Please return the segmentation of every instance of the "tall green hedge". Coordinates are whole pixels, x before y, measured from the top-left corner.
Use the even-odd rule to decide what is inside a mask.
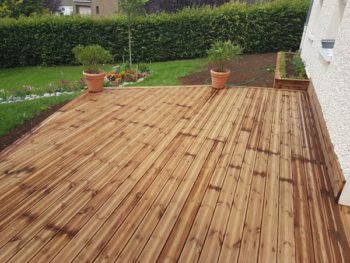
[[[231,40],[243,46],[246,53],[257,53],[281,50],[293,50],[298,48],[308,7],[308,2],[304,0],[290,0],[258,5],[229,4],[216,8],[189,9],[175,14],[158,14],[139,18],[133,22],[133,46],[134,60],[146,62],[193,58],[205,56],[207,50],[215,40]],[[125,17],[121,16],[109,18],[94,19],[90,17],[84,17],[74,16],[70,17],[45,16],[39,17],[0,20],[0,67],[11,67],[43,64],[47,65],[68,64],[73,62],[72,48],[79,44],[99,44],[111,51],[116,61],[120,61],[127,56],[127,30]]]

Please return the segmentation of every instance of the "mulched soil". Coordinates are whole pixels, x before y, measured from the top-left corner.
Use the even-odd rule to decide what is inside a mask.
[[[297,78],[295,77],[296,75],[294,71],[293,62],[293,58],[294,54],[290,53],[285,53],[286,67],[286,78]]]
[[[41,112],[36,116],[26,121],[22,124],[18,126],[9,133],[6,135],[2,137],[0,137],[0,151],[4,150],[5,148],[9,146],[18,139],[34,128],[51,115],[57,111],[67,103],[70,101],[66,101],[55,105],[46,110],[45,110]]]
[[[274,79],[274,69],[276,65],[277,53],[267,53],[265,54],[260,54],[244,55],[237,61],[233,61],[227,64],[227,68],[231,70],[231,75],[227,85],[235,86],[233,85],[246,86],[272,87]],[[199,72],[190,74],[179,79],[183,85],[193,85],[210,84],[210,69],[214,67],[211,65],[207,65],[204,69]]]

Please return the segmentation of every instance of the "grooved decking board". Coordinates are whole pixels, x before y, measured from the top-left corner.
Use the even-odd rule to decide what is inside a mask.
[[[98,94],[84,94],[68,104],[25,137],[0,154],[0,262],[131,262],[135,261],[148,262],[164,261],[197,262],[347,262],[350,258],[348,222],[350,211],[335,204],[332,187],[320,142],[316,121],[306,92],[263,88],[235,88],[217,91],[201,86],[184,87],[107,90]]]

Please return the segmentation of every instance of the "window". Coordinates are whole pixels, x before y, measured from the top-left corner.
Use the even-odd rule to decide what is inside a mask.
[[[96,13],[98,16],[99,12],[99,6],[96,6]]]
[[[90,15],[91,13],[91,8],[88,6],[77,6],[77,13],[81,15]]]

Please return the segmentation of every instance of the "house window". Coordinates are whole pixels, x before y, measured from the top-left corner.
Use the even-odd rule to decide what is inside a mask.
[[[91,7],[87,6],[77,6],[77,14],[84,15],[90,15],[91,13]]]
[[[98,16],[99,12],[99,6],[96,6],[96,13]]]

